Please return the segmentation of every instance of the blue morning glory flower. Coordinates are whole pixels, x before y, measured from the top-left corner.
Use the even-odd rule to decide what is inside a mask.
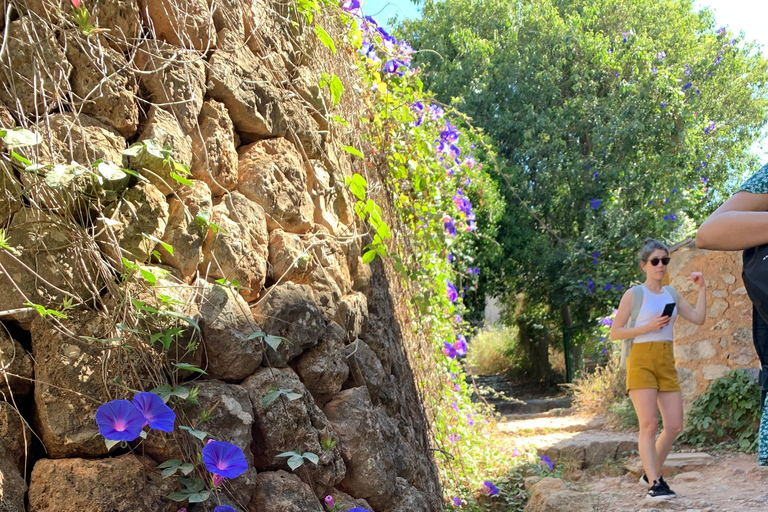
[[[595,210],[596,210],[600,207],[601,203],[601,200],[594,198],[593,198],[590,203],[590,207]]]
[[[593,175],[593,178],[597,178],[599,177],[599,173],[595,172]]]
[[[553,470],[554,465],[550,458],[549,459],[546,455],[542,455],[541,458],[541,462],[545,463],[551,472],[552,469]]]
[[[457,337],[457,341],[453,344],[456,354],[460,356],[465,356],[467,352],[467,345],[466,338],[462,335],[460,333]]]
[[[446,215],[443,219],[444,225],[444,230],[454,238],[457,236],[457,232],[455,224],[455,220],[450,216]]]
[[[676,220],[676,215],[674,214],[670,214],[669,216],[670,220]]]
[[[440,119],[444,117],[444,109],[441,107],[437,105],[431,104],[428,108],[431,118],[434,120]]]
[[[403,61],[399,59],[391,59],[384,64],[383,68],[382,68],[384,72],[392,74],[396,74],[399,76],[404,76],[404,68],[408,68]]]
[[[498,489],[494,484],[487,480],[486,481],[485,479],[484,484],[489,495],[494,496],[500,493]]]
[[[609,291],[611,289],[612,285],[613,284],[609,283],[605,285],[604,288],[605,291]]]
[[[202,451],[202,459],[205,466],[210,472],[221,476],[225,478],[235,478],[243,474],[247,469],[247,462],[244,454],[241,448],[229,442],[212,440],[208,442]]]
[[[444,346],[442,349],[442,353],[447,357],[450,359],[454,359],[457,355],[457,354],[456,350],[452,344],[448,342],[444,342]]]
[[[135,395],[133,399],[133,405],[142,413],[150,427],[150,428],[166,432],[172,432],[176,416],[173,410],[171,410],[159,396],[153,393],[147,392],[140,392]]]
[[[451,144],[455,143],[459,138],[459,133],[456,129],[450,122],[446,121],[445,128],[440,134],[441,139]]]
[[[683,86],[683,89],[684,91],[692,87],[692,83],[690,81]]]
[[[662,108],[666,107],[666,103],[665,101],[661,103],[661,106]]]
[[[619,284],[620,285],[616,285],[616,290],[620,292],[623,287],[623,285]]]
[[[350,11],[355,11],[359,10],[361,5],[359,0],[345,0],[341,3],[341,7],[343,10]]]
[[[360,507],[355,507],[351,509],[347,512],[372,512],[368,510]]]
[[[234,508],[228,505],[220,505],[215,508],[213,512],[238,512]]]
[[[658,72],[658,71],[657,67],[653,67],[651,71],[653,72],[651,73],[655,73],[654,74]]]
[[[139,436],[144,426],[146,420],[142,413],[128,400],[119,399],[105,403],[98,408],[95,417],[100,433],[105,439],[112,441],[133,441]]]
[[[656,55],[657,59],[662,60],[666,57],[666,52],[662,51],[663,52],[658,52]]]
[[[454,497],[452,500],[453,505],[456,507],[461,507],[463,503],[459,497]]]
[[[595,290],[595,286],[592,280],[590,279],[589,278],[587,285],[587,287],[590,293]]]
[[[451,282],[446,279],[445,281],[446,285],[446,292],[448,299],[452,302],[456,302],[456,301],[458,297],[458,293],[456,289],[452,284]]]

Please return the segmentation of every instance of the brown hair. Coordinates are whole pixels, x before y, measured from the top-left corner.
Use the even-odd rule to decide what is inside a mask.
[[[640,262],[647,262],[649,257],[654,251],[659,250],[664,250],[669,256],[669,250],[667,246],[663,243],[654,239],[646,238],[643,242],[643,246],[640,252]]]

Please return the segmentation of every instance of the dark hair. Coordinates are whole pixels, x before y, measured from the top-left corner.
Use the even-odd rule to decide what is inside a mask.
[[[663,243],[654,239],[646,238],[643,242],[643,246],[640,252],[640,262],[647,262],[649,257],[654,251],[659,250],[664,250],[669,256],[669,250],[667,246]]]

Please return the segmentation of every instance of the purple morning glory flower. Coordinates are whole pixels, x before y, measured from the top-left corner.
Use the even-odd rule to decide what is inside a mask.
[[[623,286],[619,284],[619,285],[616,286],[616,290],[619,291],[623,288]]]
[[[452,500],[453,505],[456,507],[461,507],[463,503],[459,497],[454,497]]]
[[[333,498],[331,495],[327,495],[324,499],[324,501],[327,507],[331,509],[335,508],[335,503]]]
[[[437,120],[443,118],[444,116],[444,110],[442,107],[435,105],[431,104],[428,108],[430,115],[433,120]]]
[[[612,319],[609,317],[605,317],[600,320],[600,324],[604,326],[611,326],[612,324]]]
[[[684,91],[692,87],[692,83],[690,81],[683,86],[683,89]]]
[[[355,507],[351,509],[347,512],[372,512],[368,510],[360,507]]]
[[[613,284],[609,283],[605,285],[604,288],[605,291],[609,291],[611,289],[612,285]]]
[[[460,436],[454,433],[451,433],[449,436],[449,442],[454,443],[459,441],[460,440]]]
[[[666,52],[662,51],[663,52],[658,52],[656,55],[657,59],[662,60],[666,57]]]
[[[457,232],[455,224],[455,220],[447,215],[443,217],[444,226],[444,230],[454,238],[457,236]]]
[[[701,178],[701,182],[704,184],[707,184],[707,180],[708,181],[706,177],[702,176]]]
[[[649,200],[647,204],[647,206],[648,206],[652,205],[653,201],[654,200]]]
[[[456,129],[450,122],[446,121],[445,124],[445,129],[440,133],[440,137],[445,141],[452,144],[459,140],[459,133]]]
[[[587,287],[590,293],[595,289],[595,286],[592,280],[590,279],[589,278],[587,285]]]
[[[212,473],[220,475],[226,478],[235,478],[244,473],[247,469],[247,462],[243,451],[237,446],[231,443],[223,441],[209,441],[203,449],[202,454],[203,462],[208,470]]]
[[[345,0],[341,3],[341,7],[343,10],[350,11],[355,11],[359,10],[361,5],[359,0]]]
[[[548,467],[550,471],[553,470],[553,463],[550,458],[549,459],[546,455],[542,455],[541,458],[541,462],[545,463]]]
[[[112,441],[133,441],[139,436],[144,426],[146,420],[142,413],[128,400],[119,399],[105,403],[98,408],[95,417],[100,433],[105,439]]]
[[[452,253],[449,253],[447,256],[447,258],[448,262],[452,262],[454,257]]]
[[[441,153],[443,153],[447,151],[447,145],[443,140],[437,139],[439,140],[435,140],[433,144],[436,152]]]
[[[661,105],[662,108],[665,108],[666,106],[666,102],[662,102]]]
[[[408,68],[403,61],[399,59],[391,59],[384,64],[383,68],[382,68],[384,72],[392,74],[396,74],[399,76],[403,76],[404,72],[403,68]]]
[[[454,319],[456,323],[460,323],[462,320],[462,319],[461,315],[457,314],[456,314],[454,318]]]
[[[521,454],[518,449],[519,448],[515,448],[512,453],[511,456],[513,457],[517,457],[521,455]]]
[[[456,354],[460,356],[465,356],[467,352],[467,345],[466,338],[462,335],[460,333],[457,337],[457,341],[453,344]]]
[[[133,399],[133,405],[141,412],[150,428],[166,432],[172,432],[176,416],[173,410],[171,410],[159,396],[153,393],[147,392],[140,392],[135,395]]]
[[[601,204],[601,200],[594,198],[593,198],[590,203],[590,207],[595,210],[599,209],[599,208]]]
[[[676,215],[674,214],[670,214],[669,216],[670,220],[676,220]]]
[[[491,482],[485,479],[484,484],[489,495],[494,496],[498,494],[499,492],[498,488]]]
[[[458,293],[455,287],[446,279],[445,284],[446,282],[446,291],[448,299],[452,302],[456,302],[456,301],[458,297]]]
[[[220,505],[215,508],[213,512],[238,512],[234,508],[228,505]]]
[[[653,67],[651,71],[653,72],[651,73],[655,73],[654,74],[658,72],[658,71],[657,67]]]
[[[597,178],[599,177],[599,173],[595,172],[593,175],[593,178]]]
[[[602,352],[603,355],[607,354],[608,350],[607,349],[603,349]]]
[[[689,75],[691,74],[691,70],[690,69],[689,64],[686,64],[685,71],[685,75]]]
[[[454,144],[450,144],[449,147],[449,152],[454,159],[458,159],[460,155],[461,150]]]

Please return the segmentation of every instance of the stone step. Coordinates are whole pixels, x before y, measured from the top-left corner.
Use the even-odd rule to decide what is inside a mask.
[[[567,416],[548,416],[546,413],[531,415],[521,415],[516,418],[523,418],[499,423],[498,430],[511,435],[534,435],[552,432],[579,432],[591,429],[598,429],[602,427],[604,423],[600,418],[592,419],[587,417]]]
[[[670,453],[664,464],[663,471],[663,476],[668,476],[677,473],[690,471],[715,463],[715,458],[706,453],[695,452],[691,453],[678,453],[674,452]],[[631,459],[624,465],[627,472],[637,478],[640,478],[644,472],[640,459],[636,457]]]
[[[553,417],[560,417],[569,416],[577,412],[578,408],[574,407],[564,408],[556,408],[545,412],[539,413],[517,414],[507,414],[502,416],[499,422],[510,422]]]
[[[556,409],[563,409],[571,407],[571,397],[563,397],[552,399],[531,399],[529,400],[523,399],[512,401],[492,402],[495,408],[496,412],[504,415],[513,414],[522,414],[541,413]]]
[[[572,435],[565,435],[551,444],[547,443],[540,444],[539,455],[545,455],[557,464],[565,464],[576,469],[582,469],[597,466],[605,463],[610,460],[615,460],[627,457],[637,450],[637,435],[633,433],[593,430],[586,430]]]

